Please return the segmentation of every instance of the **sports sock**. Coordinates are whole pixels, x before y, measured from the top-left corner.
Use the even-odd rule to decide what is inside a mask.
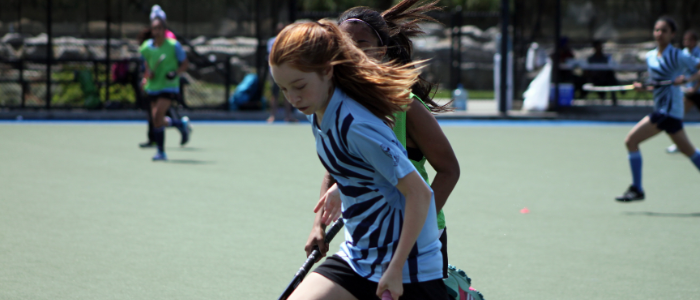
[[[159,128],[155,128],[154,131],[155,142],[156,142],[159,153],[164,153],[164,144],[165,134],[165,130],[164,126]]]
[[[170,121],[171,126],[178,127],[176,128],[180,128],[184,125],[183,124],[181,120],[182,119],[174,118],[168,118],[172,121]]]
[[[690,158],[694,165],[700,170],[700,150],[696,149],[694,154]]]
[[[632,173],[633,181],[633,185],[641,191],[643,191],[642,186],[642,159],[640,151],[630,152],[628,156]]]
[[[152,118],[149,118],[148,127],[148,142],[153,142],[155,141],[154,130],[154,125],[151,119]]]

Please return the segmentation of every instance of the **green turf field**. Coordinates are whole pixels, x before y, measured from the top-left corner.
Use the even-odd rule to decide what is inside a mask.
[[[323,171],[315,152],[309,125],[196,125],[190,146],[178,148],[179,136],[174,129],[167,132],[169,163],[151,163],[154,150],[139,150],[136,143],[144,141],[146,124],[0,123],[0,299],[276,299],[304,260],[303,247],[309,231]],[[489,299],[697,299],[700,289],[700,174],[685,157],[663,153],[670,140],[662,135],[642,145],[647,201],[623,205],[612,200],[630,184],[630,173],[622,140],[631,125],[579,127],[444,126],[459,158],[462,178],[446,206],[450,262],[467,271],[476,287]],[[690,137],[700,144],[700,127],[688,127]],[[526,206],[530,214],[519,213]]]

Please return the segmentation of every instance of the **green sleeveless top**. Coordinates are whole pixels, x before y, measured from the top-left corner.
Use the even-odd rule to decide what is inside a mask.
[[[166,79],[167,73],[178,69],[179,65],[176,55],[175,44],[176,46],[177,41],[173,39],[165,38],[163,43],[160,47],[150,46],[154,41],[149,40],[145,41],[141,46],[139,50],[148,66],[156,77],[148,80],[144,88],[147,91],[159,91],[170,88],[179,88],[179,76],[177,76],[171,80]],[[163,57],[162,61],[159,60]]]
[[[395,125],[393,130],[399,141],[406,149],[406,111],[394,114],[395,120]],[[426,157],[424,156],[420,161],[416,161],[409,159],[414,166],[418,172],[428,185],[430,185],[430,183],[427,172],[425,168]],[[445,219],[444,214],[442,210],[440,210],[437,217],[438,225],[438,229],[441,230],[445,228]],[[411,98],[420,101],[429,111],[429,107],[417,96],[412,93],[410,95]]]

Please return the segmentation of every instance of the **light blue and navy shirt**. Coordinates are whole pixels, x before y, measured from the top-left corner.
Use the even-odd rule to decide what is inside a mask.
[[[397,246],[403,225],[406,199],[395,186],[399,180],[415,170],[403,147],[398,141],[392,129],[362,105],[350,98],[340,89],[336,88],[329,102],[319,126],[315,114],[309,116],[316,142],[317,153],[323,166],[336,180],[341,193],[342,207],[342,216],[345,223],[345,240],[337,254],[347,262],[357,274],[374,282],[378,282],[389,263]],[[430,208],[422,230],[403,268],[403,283],[423,282],[442,278],[442,261],[434,196],[431,196]]]
[[[658,48],[647,52],[646,59],[650,80],[657,81],[674,80],[679,76],[687,72],[696,73],[695,67],[699,62],[699,60],[668,44],[661,57],[657,57]],[[679,119],[683,118],[684,112],[683,95],[679,86],[675,85],[668,85],[666,86],[659,86],[655,87],[653,92],[654,98],[654,111],[666,115]]]
[[[689,55],[697,59],[700,59],[700,47],[697,46],[692,49],[686,48],[683,51],[684,53]],[[695,86],[696,82],[690,82],[686,84],[687,89],[688,88],[692,88]],[[688,72],[684,75],[687,77],[694,75],[694,73]]]

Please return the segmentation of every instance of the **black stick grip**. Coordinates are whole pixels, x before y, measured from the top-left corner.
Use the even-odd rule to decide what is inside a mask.
[[[335,236],[342,228],[344,224],[343,218],[339,218],[326,233],[325,240],[326,243],[330,243]]]
[[[316,245],[313,250],[301,267],[297,272],[292,280],[285,290],[279,298],[279,300],[286,300],[301,282],[314,264],[321,256],[320,251]],[[331,228],[327,231],[324,239],[325,243],[330,243],[334,237],[342,228],[344,224],[343,220],[344,219],[340,218],[333,224]]]

